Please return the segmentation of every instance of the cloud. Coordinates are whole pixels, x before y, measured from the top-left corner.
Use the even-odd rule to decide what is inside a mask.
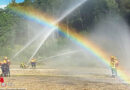
[[[0,5],[0,8],[4,9],[7,5]]]

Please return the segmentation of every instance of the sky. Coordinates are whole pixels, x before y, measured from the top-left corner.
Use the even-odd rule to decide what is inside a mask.
[[[0,0],[0,8],[3,8],[7,6],[12,0]],[[25,0],[16,0],[17,3],[23,2]]]

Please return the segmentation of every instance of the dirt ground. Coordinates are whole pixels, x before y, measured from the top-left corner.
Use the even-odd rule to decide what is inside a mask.
[[[0,85],[0,90],[130,90],[130,85],[128,84],[123,83],[123,81],[118,78],[112,78],[110,74],[109,73],[111,72],[105,73],[100,73],[102,72],[106,72],[109,70],[98,70],[96,73],[96,69],[82,69],[78,70],[74,69],[38,69],[21,69],[17,68],[19,69],[11,69],[11,77],[6,77],[4,78],[6,86],[5,87],[1,87]],[[90,73],[90,71],[93,72],[95,73]],[[79,72],[76,72],[77,71]]]

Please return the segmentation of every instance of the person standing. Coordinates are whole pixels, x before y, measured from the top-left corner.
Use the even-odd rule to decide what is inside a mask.
[[[7,57],[4,57],[4,58],[2,66],[3,71],[4,75],[5,76],[9,76],[10,78],[10,59],[9,61]]]
[[[36,68],[36,60],[34,58],[31,60],[31,64],[32,68]]]
[[[115,56],[111,56],[110,67],[111,65],[112,77],[114,77],[114,79],[117,75],[117,68],[119,63],[118,62],[117,58]]]

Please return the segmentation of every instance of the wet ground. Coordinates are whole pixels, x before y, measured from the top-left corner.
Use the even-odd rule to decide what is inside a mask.
[[[32,90],[130,90],[130,86],[129,84],[125,84],[119,77],[113,78],[111,77],[110,72],[108,69],[99,69],[95,68],[89,69],[91,68],[83,69],[73,69],[75,68],[67,69],[21,69],[17,68],[19,69],[11,69],[11,77],[7,77],[3,78],[5,79],[6,86],[4,87],[0,87],[0,90],[25,90],[23,89]]]

